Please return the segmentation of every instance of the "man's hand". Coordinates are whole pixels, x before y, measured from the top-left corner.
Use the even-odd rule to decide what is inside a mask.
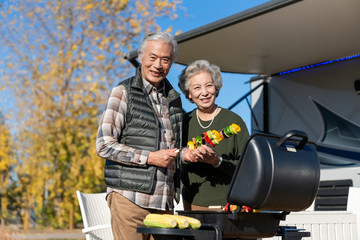
[[[166,168],[167,167],[172,163],[174,162],[179,152],[180,151],[176,148],[172,149],[163,149],[158,151],[152,152],[150,152],[148,156],[147,163],[149,165],[153,165]]]

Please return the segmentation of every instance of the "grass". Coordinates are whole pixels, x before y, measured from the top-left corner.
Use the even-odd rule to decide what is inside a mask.
[[[44,240],[84,240],[86,236],[82,234],[80,229],[72,230],[74,231],[66,230],[38,230],[34,229],[26,230],[12,230],[5,228],[0,228],[0,240],[15,240],[19,239]]]

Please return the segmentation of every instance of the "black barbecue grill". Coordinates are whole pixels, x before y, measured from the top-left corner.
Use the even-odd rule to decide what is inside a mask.
[[[202,226],[199,230],[179,229],[166,229],[139,227],[137,232],[152,233],[155,239],[194,239],[199,240],[222,239],[248,239],[272,237],[276,235],[280,236],[284,239],[299,239],[303,237],[310,236],[310,232],[303,232],[295,227],[287,227],[279,226],[280,220],[286,220],[286,215],[293,211],[300,211],[310,207],[318,191],[320,176],[320,167],[315,144],[308,142],[308,137],[304,132],[293,130],[281,136],[266,134],[254,134],[248,139],[230,184],[227,199],[230,204],[241,206],[248,206],[261,212],[239,212],[241,213],[222,211],[179,211],[178,214],[197,218],[202,222]]]

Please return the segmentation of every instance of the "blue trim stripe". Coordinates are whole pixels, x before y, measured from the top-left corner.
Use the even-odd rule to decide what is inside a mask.
[[[320,146],[318,144],[317,149],[317,151],[320,152],[332,155],[337,156],[354,160],[360,161],[360,152],[350,151],[339,149],[332,148],[328,147]]]
[[[346,57],[333,60],[323,62],[309,65],[301,67],[286,71],[278,73],[278,75],[283,75],[292,73],[296,72],[313,68],[325,65],[336,63],[344,61],[349,60],[360,57],[360,54],[355,54],[357,55],[354,55]],[[277,75],[276,73],[275,75]]]

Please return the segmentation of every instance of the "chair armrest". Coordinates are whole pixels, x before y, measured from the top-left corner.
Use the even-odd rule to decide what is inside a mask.
[[[87,233],[97,230],[109,228],[111,229],[111,225],[109,224],[105,224],[101,225],[98,225],[89,227],[82,229],[82,232],[86,234]]]

